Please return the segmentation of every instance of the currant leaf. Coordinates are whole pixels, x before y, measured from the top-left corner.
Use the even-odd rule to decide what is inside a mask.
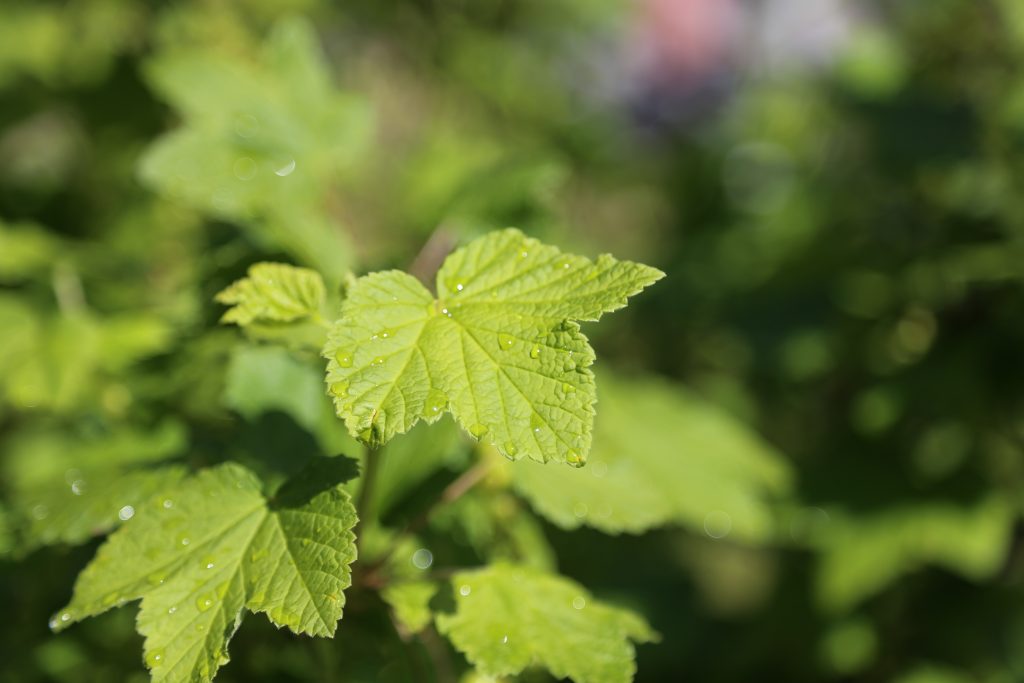
[[[205,470],[158,497],[108,539],[78,578],[71,603],[51,620],[51,628],[58,630],[118,605],[141,598],[137,629],[145,638],[145,660],[155,682],[211,681],[218,668],[229,660],[226,646],[241,622],[244,610],[265,613],[272,623],[300,634],[331,637],[342,614],[344,591],[351,583],[350,565],[356,557],[353,529],[357,517],[348,493],[339,484],[353,469],[346,458],[329,458],[286,483],[270,501],[262,494],[260,481],[246,469],[233,463]]]
[[[606,605],[571,580],[537,570],[506,564],[496,564],[480,570],[457,574],[451,581],[456,603],[455,613],[437,615],[437,626],[480,672],[492,676],[516,675],[531,665],[541,665],[557,678],[569,678],[578,683],[629,683],[635,672],[635,652],[632,642],[656,641],[659,637],[642,618],[631,611]]]
[[[349,289],[340,318],[331,328],[323,355],[328,359],[327,382],[337,410],[353,436],[370,443],[383,444],[421,421],[434,422],[448,411],[471,434],[492,444],[507,457],[583,464],[590,448],[596,396],[592,370],[594,354],[577,321],[594,320],[625,305],[628,298],[664,276],[655,268],[602,256],[593,262],[581,256],[567,255],[511,228],[482,237],[450,255],[437,275],[437,299],[411,275],[396,271],[374,273],[356,280]]]

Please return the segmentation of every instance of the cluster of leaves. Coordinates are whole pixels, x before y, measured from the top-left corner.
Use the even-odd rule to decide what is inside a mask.
[[[1020,139],[1024,16],[1014,0],[871,6],[876,23],[854,33],[831,69],[716,80],[745,85],[714,102],[645,90],[631,111],[699,105],[666,130],[637,127],[606,86],[623,67],[608,48],[626,35],[622,3],[575,0],[408,5],[400,10],[358,0],[340,9],[323,0],[186,2],[147,7],[126,0],[10,1],[0,13],[0,216],[0,602],[5,608],[3,681],[166,680],[477,680],[483,676],[613,681],[639,679],[1001,681],[1021,678],[1020,564],[1013,544],[1023,478],[1020,438]],[[581,329],[657,278],[655,270],[605,256],[590,262],[503,227],[556,242],[657,263],[671,276],[621,314],[588,329],[601,364]],[[670,645],[637,648],[658,635]]]

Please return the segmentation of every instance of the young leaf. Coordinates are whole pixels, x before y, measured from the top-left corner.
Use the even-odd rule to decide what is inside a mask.
[[[314,470],[298,476],[283,486],[272,501],[265,500],[257,477],[238,465],[228,464],[203,471],[157,499],[109,538],[78,578],[71,603],[50,621],[55,631],[133,599],[142,599],[137,624],[145,639],[145,661],[155,681],[210,681],[220,666],[228,661],[227,644],[242,620],[242,609],[265,613],[274,624],[300,634],[331,636],[335,632],[351,577],[349,565],[355,560],[353,527],[357,519],[349,495],[337,484],[350,461],[333,457]]]
[[[595,444],[586,469],[578,471],[565,468],[553,470],[525,462],[509,468],[516,489],[526,497],[538,512],[563,529],[573,529],[585,525],[610,533],[637,533],[668,523],[680,523],[701,533],[726,534],[748,541],[769,540],[775,526],[769,500],[787,493],[791,474],[784,458],[737,420],[679,387],[653,378],[626,379],[604,371],[598,375],[601,387]]]
[[[581,587],[568,579],[531,569],[504,564],[496,564],[481,570],[457,574],[452,582],[456,603],[455,613],[437,616],[438,627],[478,670],[489,676],[515,675],[532,665],[539,664],[557,678],[569,678],[578,683],[629,683],[635,672],[635,652],[631,641],[650,642],[658,637],[641,617],[627,610],[609,606],[597,601]]]
[[[367,442],[384,443],[422,420],[433,422],[448,410],[468,432],[495,445],[506,457],[583,464],[589,450],[596,397],[592,371],[593,351],[576,321],[597,320],[602,314],[625,306],[627,298],[664,276],[656,269],[602,255],[594,262],[580,256],[568,255],[511,229],[484,236],[450,255],[438,273],[436,300],[413,276],[397,271],[378,272],[358,279],[349,289],[340,320],[333,325],[324,353],[328,361],[327,381],[339,415],[345,419],[349,432]]]
[[[325,298],[325,287],[319,274],[311,270],[278,263],[257,263],[249,267],[247,277],[240,279],[216,295],[216,301],[232,307],[222,315],[221,321],[245,326],[255,322],[292,322],[303,318],[319,316],[321,306]]]

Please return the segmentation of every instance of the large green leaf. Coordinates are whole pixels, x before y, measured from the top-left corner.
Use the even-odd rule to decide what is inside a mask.
[[[515,675],[530,666],[541,665],[557,678],[567,677],[578,683],[629,683],[635,672],[635,651],[631,641],[646,642],[656,640],[657,636],[641,617],[629,611],[609,606],[596,600],[584,589],[570,580],[536,570],[504,564],[497,564],[480,570],[456,574],[452,582],[456,603],[455,613],[437,616],[438,627],[479,671],[492,676]]]
[[[787,492],[791,473],[782,456],[736,419],[677,385],[649,377],[628,379],[604,371],[598,375],[601,389],[595,441],[587,469],[549,468],[525,462],[508,466],[515,486],[541,514],[562,528],[571,529],[586,525],[611,533],[636,533],[673,522],[716,537],[728,535],[745,540],[765,540],[775,529],[770,500]]]
[[[72,602],[52,619],[51,627],[57,630],[131,600],[142,599],[137,628],[145,637],[145,660],[155,681],[210,681],[220,665],[228,661],[227,644],[241,622],[243,609],[265,613],[275,625],[306,635],[333,636],[345,601],[343,592],[351,583],[350,565],[356,557],[353,529],[357,519],[349,495],[339,485],[351,466],[345,458],[331,458],[291,480],[268,502],[256,477],[239,465],[229,464],[204,471],[161,495],[109,538],[77,580]]]
[[[423,420],[433,423],[448,411],[474,436],[488,441],[507,457],[583,464],[590,449],[595,397],[592,350],[576,320],[594,320],[625,305],[628,298],[664,275],[656,269],[603,255],[593,262],[581,256],[567,255],[511,229],[484,236],[450,255],[437,275],[437,299],[412,276],[395,270],[363,276],[349,288],[340,319],[332,328],[324,354],[329,359],[327,380],[338,411],[352,434],[367,442],[384,443]]]

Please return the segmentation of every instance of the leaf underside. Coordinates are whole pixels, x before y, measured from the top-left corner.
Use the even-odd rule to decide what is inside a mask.
[[[332,327],[323,355],[328,359],[327,382],[338,413],[354,436],[377,445],[411,429],[419,420],[434,422],[448,411],[473,436],[493,444],[505,457],[583,464],[590,449],[596,391],[591,367],[595,356],[577,321],[591,321],[626,305],[627,298],[664,276],[656,269],[603,255],[593,262],[581,256],[569,255],[511,229],[481,237],[450,255],[437,275],[437,299],[412,276],[398,271],[377,272],[358,279],[350,288],[339,319]]]

